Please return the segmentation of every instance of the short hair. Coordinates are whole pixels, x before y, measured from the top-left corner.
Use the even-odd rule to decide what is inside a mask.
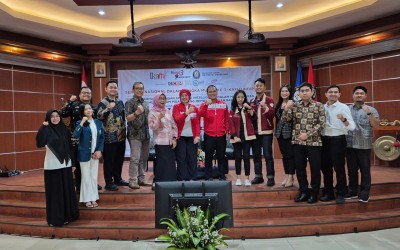
[[[91,90],[88,86],[85,86],[81,87],[79,94],[80,93],[81,93],[83,89],[89,89],[91,92]]]
[[[304,82],[299,86],[299,90],[304,87],[309,87],[312,91],[314,89],[314,85],[308,82]]]
[[[367,93],[367,89],[363,86],[357,86],[353,89],[353,93],[354,95],[355,91],[359,89],[364,91],[366,95]]]
[[[133,89],[135,89],[136,85],[141,84],[143,87],[144,89],[144,84],[141,82],[134,82],[132,88]]]
[[[214,85],[209,85],[206,90],[207,94],[209,89],[210,88],[212,87],[215,88],[216,91],[218,91],[217,87]]]
[[[106,86],[107,88],[110,83],[115,83],[117,86],[118,84],[116,80],[110,80],[106,83]]]
[[[261,82],[265,85],[266,82],[265,81],[263,78],[259,78],[255,80],[254,83],[255,85],[257,82]]]
[[[339,86],[335,85],[332,85],[328,86],[328,87],[325,92],[326,93],[327,93],[329,89],[336,88],[337,88],[340,94],[341,90]]]

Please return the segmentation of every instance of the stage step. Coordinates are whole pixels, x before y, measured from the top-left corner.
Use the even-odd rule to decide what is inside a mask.
[[[344,233],[359,231],[373,230],[400,226],[400,183],[387,183],[383,184],[373,184],[370,203],[362,203],[355,200],[348,200],[342,205],[336,205],[335,201],[323,203],[319,202],[314,204],[296,203],[292,199],[299,194],[296,187],[288,189],[279,187],[266,188],[262,192],[261,187],[249,190],[244,187],[233,187],[234,219],[234,227],[224,233],[233,238],[267,238],[321,234]],[[92,209],[80,207],[80,219],[62,227],[48,227],[46,221],[44,190],[0,190],[0,233],[10,233],[35,236],[65,238],[88,238],[125,239],[152,239],[166,231],[154,229],[154,193],[150,190],[131,191],[125,187],[117,192],[100,192],[100,207]]]

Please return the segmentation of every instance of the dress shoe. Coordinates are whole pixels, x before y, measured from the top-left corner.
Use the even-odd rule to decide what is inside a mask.
[[[296,197],[294,201],[297,202],[305,202],[309,199],[309,195],[305,193],[301,193],[300,196]]]
[[[111,191],[116,191],[118,190],[118,186],[113,183],[107,183],[105,187],[106,190]]]
[[[264,179],[261,177],[255,177],[251,182],[251,184],[260,184],[264,182]]]
[[[139,181],[138,184],[140,186],[152,186],[152,184],[150,183],[145,182],[147,181]]]
[[[213,178],[206,178],[206,181],[213,181]]]
[[[348,194],[344,195],[344,199],[348,200],[351,199],[357,199],[358,198],[357,193],[346,193]]]
[[[102,190],[102,186],[98,185],[97,184],[98,191],[101,190]]]
[[[336,204],[344,204],[345,202],[344,196],[342,195],[337,195],[336,200]]]
[[[312,203],[316,203],[318,200],[316,195],[310,195],[309,200],[308,198],[307,203],[312,204]]]
[[[321,197],[320,198],[319,200],[323,202],[327,202],[330,201],[335,200],[335,199],[334,195],[329,195],[327,194]]]
[[[140,187],[137,183],[133,182],[129,183],[129,188],[134,189],[140,189]]]
[[[274,186],[275,184],[274,178],[268,178],[267,182],[267,186]]]
[[[226,179],[225,175],[224,177],[220,177],[219,180],[221,181],[225,181]]]
[[[114,182],[116,186],[127,186],[130,184],[128,182],[122,179],[121,180]]]

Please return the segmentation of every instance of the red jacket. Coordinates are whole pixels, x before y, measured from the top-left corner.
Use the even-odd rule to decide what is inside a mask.
[[[177,125],[178,129],[178,139],[179,139],[183,129],[187,115],[186,114],[186,108],[184,104],[182,103],[178,103],[173,106],[173,117]],[[189,103],[189,108],[194,107],[195,112],[190,114],[191,120],[191,124],[193,136],[194,138],[200,136],[200,118],[198,114],[198,108],[194,105]]]
[[[200,117],[203,117],[204,121],[204,132],[209,136],[222,136],[229,133],[229,116],[228,107],[225,102],[220,100],[216,100],[216,102],[206,106],[206,102],[202,103],[199,109],[199,113]]]
[[[238,137],[240,138],[240,119],[242,118],[244,126],[244,132],[245,140],[252,140],[256,139],[255,131],[253,125],[253,118],[247,110],[246,112],[243,108],[240,114],[238,109],[237,107],[235,111],[231,110],[230,113],[230,128],[231,138]],[[255,119],[255,112],[253,115]],[[232,139],[231,141],[233,143],[234,143]]]
[[[251,107],[256,111],[257,119],[256,124],[253,124],[257,131],[257,134],[262,135],[268,134],[272,134],[273,133],[274,125],[273,120],[275,112],[274,109],[274,103],[273,99],[264,94],[262,98],[259,102],[257,101],[256,97],[251,100],[250,103]],[[264,115],[265,110],[261,107],[260,103],[266,103],[269,109]]]

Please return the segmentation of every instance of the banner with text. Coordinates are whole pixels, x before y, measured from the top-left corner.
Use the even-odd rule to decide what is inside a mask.
[[[184,88],[191,90],[191,103],[199,107],[201,103],[207,100],[206,88],[210,85],[215,85],[218,89],[218,98],[226,102],[230,108],[232,98],[235,92],[240,89],[245,91],[249,100],[255,96],[253,85],[255,80],[261,77],[261,66],[246,66],[242,67],[222,68],[195,68],[187,69],[183,68],[161,69],[122,70],[118,70],[119,93],[119,97],[124,103],[132,97],[132,86],[134,82],[143,82],[145,90],[143,98],[148,102],[151,109],[153,96],[158,92],[163,92],[167,98],[167,108],[172,109],[173,105],[180,102],[179,95],[179,91]]]

